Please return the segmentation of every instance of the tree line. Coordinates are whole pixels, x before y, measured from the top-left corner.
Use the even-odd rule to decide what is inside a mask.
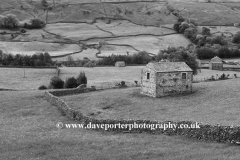
[[[201,34],[197,33],[197,24],[194,20],[188,19],[187,20],[180,16],[179,15],[178,21],[175,23],[173,28],[179,33],[180,33],[184,34],[189,40],[196,45],[196,49],[195,51],[199,59],[207,59],[212,58],[215,56],[217,56],[221,58],[225,58],[240,57],[240,44],[236,47],[230,46],[224,34],[222,34],[218,36],[212,36],[210,29],[206,27],[202,27],[202,29]],[[230,41],[235,44],[239,44],[240,42],[240,32],[237,32]]]
[[[32,67],[43,66],[50,66],[54,65],[54,63],[51,58],[51,57],[48,52],[42,53],[40,53],[32,55],[27,55],[15,54],[17,55],[2,53],[4,52],[0,50],[0,65],[9,66],[28,66]]]

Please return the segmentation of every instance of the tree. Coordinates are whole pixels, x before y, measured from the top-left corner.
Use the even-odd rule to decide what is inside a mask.
[[[7,14],[5,18],[4,19],[4,27],[7,28],[11,29],[19,27],[19,19],[13,14]]]
[[[0,15],[0,27],[5,27],[5,19],[6,17],[2,15]]]
[[[48,64],[52,64],[52,59],[48,52],[45,52],[44,55],[45,63]]]
[[[170,61],[173,62],[185,62],[193,71],[194,76],[196,73],[197,75],[198,64],[197,60],[196,62],[197,57],[195,53],[190,50],[183,47],[175,48],[176,47],[172,47],[165,50],[163,50],[159,52],[157,57],[161,57],[160,54],[162,54],[162,58],[165,57]],[[162,60],[157,58],[156,58],[158,60]]]
[[[178,22],[174,24],[173,29],[179,33],[181,22]]]
[[[3,56],[3,52],[4,51],[0,50],[0,64],[2,64]]]
[[[170,55],[168,59],[171,61],[176,62],[184,62],[193,70],[193,74],[196,75],[197,73],[197,69],[199,68],[198,63],[196,60],[197,58],[196,54],[194,53],[189,52],[187,49],[181,49],[183,50],[179,50],[175,52],[170,53]]]
[[[219,44],[223,46],[227,44],[227,42],[224,38],[224,37],[221,36],[217,36],[213,38],[211,42],[212,46],[214,44]]]
[[[41,1],[42,5],[42,6],[47,7],[48,7],[48,3],[47,0],[43,0]]]
[[[80,72],[80,73],[76,79],[77,83],[78,86],[82,84],[87,84],[87,78],[85,74],[85,72]]]
[[[202,27],[202,35],[210,35],[211,33],[210,34],[210,29],[206,27]]]
[[[186,29],[185,28],[184,34],[187,38],[191,38],[195,33],[195,29],[191,27],[190,27]]]
[[[65,88],[76,88],[78,86],[77,83],[77,79],[76,81],[75,77],[70,77],[66,79],[65,84]]]
[[[190,25],[186,22],[182,22],[180,26],[179,32],[182,33],[184,33],[185,29],[187,29],[189,26]]]
[[[27,27],[31,28],[36,29],[44,28],[46,24],[44,20],[38,18],[34,18],[30,20],[30,26]]]
[[[51,78],[50,84],[53,88],[54,89],[59,89],[63,88],[64,84],[64,80],[63,82],[59,77],[55,76]]]
[[[72,65],[74,60],[72,56],[70,54],[67,58],[67,62],[68,66]]]
[[[234,36],[232,40],[233,43],[240,43],[240,32],[237,32]]]

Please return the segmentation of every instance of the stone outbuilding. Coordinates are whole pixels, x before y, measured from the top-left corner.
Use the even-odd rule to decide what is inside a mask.
[[[222,59],[216,56],[214,58],[213,57],[209,63],[209,69],[214,70],[223,70],[223,64]]]
[[[234,23],[234,27],[239,27],[239,23]]]
[[[125,67],[125,62],[123,61],[118,61],[115,63],[115,67]]]
[[[150,62],[142,69],[141,76],[141,94],[147,95],[153,97],[161,97],[169,95],[185,93],[189,93],[193,91],[192,90],[193,70],[184,62]]]

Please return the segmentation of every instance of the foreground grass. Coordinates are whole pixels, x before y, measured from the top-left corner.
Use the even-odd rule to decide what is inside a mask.
[[[177,121],[181,120],[183,121],[187,120],[207,123],[212,124],[233,125],[239,125],[240,121],[239,115],[240,113],[239,105],[240,101],[239,99],[240,79],[233,79],[231,80],[227,80],[214,82],[194,83],[193,86],[193,93],[188,95],[181,95],[158,98],[152,98],[140,94],[140,88],[131,88],[118,90],[116,89],[93,92],[90,93],[63,97],[65,101],[74,108],[82,111],[87,115],[93,116],[97,118],[131,119],[147,119],[163,121],[170,120]]]
[[[21,160],[31,159],[82,160],[110,160],[114,159],[119,160],[135,159],[139,160],[152,159],[190,160],[215,159],[239,159],[240,151],[239,147],[226,144],[221,144],[195,141],[176,136],[170,137],[163,135],[131,134],[123,134],[104,132],[100,132],[77,129],[58,129],[54,126],[58,121],[65,123],[75,123],[62,116],[55,106],[51,106],[43,97],[43,92],[37,91],[23,92],[25,91],[11,92],[2,91],[0,99],[0,157],[4,160],[16,159]]]

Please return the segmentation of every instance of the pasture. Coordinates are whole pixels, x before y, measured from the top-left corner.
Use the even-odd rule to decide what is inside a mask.
[[[136,159],[140,160],[153,159],[189,160],[196,159],[207,159],[211,160],[216,159],[230,159],[237,160],[239,157],[239,147],[226,144],[213,143],[207,142],[202,142],[185,138],[180,136],[174,136],[139,134],[119,134],[108,132],[99,132],[82,129],[57,129],[55,124],[59,122],[68,123],[76,123],[63,116],[62,116],[55,106],[50,105],[43,96],[43,92],[39,91],[25,91],[11,92],[1,91],[0,106],[0,137],[1,141],[0,150],[0,155],[1,159],[50,159],[73,160],[85,159],[88,160],[97,160],[101,159],[110,160],[114,159],[119,160],[126,159],[124,160]]]
[[[240,5],[237,3],[232,4],[229,6],[228,7],[228,3],[198,3],[190,1],[186,2],[180,1],[176,2],[176,1],[171,2],[169,1],[172,7],[176,9],[183,17],[188,17],[196,20],[199,26],[200,25],[205,25],[209,26],[213,25],[220,26],[224,25],[233,26],[233,23],[240,21],[240,17],[238,16],[239,12],[238,10],[232,8],[231,9],[231,5],[233,5],[237,7]],[[231,3],[231,1],[228,2]]]
[[[77,77],[80,72],[83,71],[85,72],[88,79],[88,85],[91,86],[93,85],[99,87],[105,86],[106,87],[113,86],[117,83],[124,81],[129,85],[133,85],[135,80],[140,84],[141,76],[141,69],[145,66],[127,66],[125,67],[96,67],[92,68],[80,67],[64,67],[60,68],[61,72],[60,73],[60,79],[64,80],[69,77]],[[24,68],[0,68],[0,74],[5,76],[0,76],[0,88],[20,90],[36,90],[39,86],[43,85],[48,86],[50,82],[51,77],[57,76],[56,69],[43,69],[25,68],[25,79],[24,76]],[[237,74],[238,77],[240,77],[240,73],[233,71],[220,71],[214,70],[202,69],[200,73],[194,76],[194,80],[202,80],[214,76],[223,74],[230,74],[230,78],[232,78],[233,74]]]
[[[70,105],[73,108],[81,111],[86,115],[104,119],[145,119],[161,121],[192,121],[201,122],[205,124],[235,125],[239,125],[240,121],[239,115],[240,113],[239,105],[240,101],[239,98],[240,94],[238,92],[240,88],[240,83],[239,79],[235,79],[231,80],[203,83],[193,83],[193,94],[172,96],[159,98],[154,98],[143,95],[140,94],[140,88],[116,89],[107,90],[63,97],[66,103]]]

